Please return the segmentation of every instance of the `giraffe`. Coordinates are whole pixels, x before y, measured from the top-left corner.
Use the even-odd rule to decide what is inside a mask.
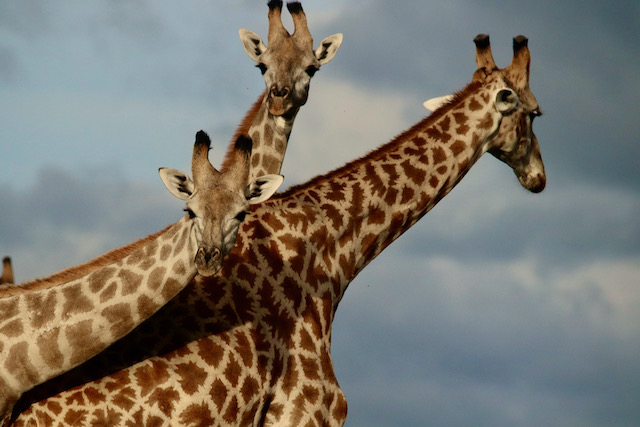
[[[319,47],[313,50],[313,40],[307,24],[306,15],[299,2],[291,2],[286,5],[292,16],[295,27],[294,33],[290,35],[281,22],[282,1],[271,0],[268,4],[268,47],[257,34],[245,29],[238,31],[246,52],[263,74],[267,90],[258,97],[241,121],[234,135],[234,139],[244,134],[250,135],[253,145],[249,180],[264,174],[279,174],[285,156],[289,138],[297,112],[307,101],[311,78],[320,67],[333,59],[343,39],[342,34],[335,34],[322,40]],[[67,270],[39,281],[39,286],[48,286],[83,275],[126,256],[145,242],[145,238],[131,244],[114,250],[85,264]],[[93,377],[101,368],[92,366],[85,370],[82,366],[52,383],[45,384],[26,394],[22,407],[65,388],[65,384],[84,382]],[[233,158],[233,145],[230,145],[222,165],[224,170]],[[119,359],[124,353],[116,349],[109,358]],[[275,109],[271,107],[272,103],[278,104]]]
[[[257,62],[260,70],[274,70],[270,72],[263,71],[267,92],[281,93],[285,88],[288,93],[287,97],[262,93],[246,113],[231,140],[235,141],[242,135],[248,135],[252,140],[251,165],[249,181],[254,181],[257,176],[280,173],[293,124],[300,107],[305,104],[308,98],[310,79],[320,67],[333,59],[342,41],[342,34],[335,34],[324,39],[318,49],[313,50],[313,40],[308,28],[305,14],[299,2],[291,2],[287,5],[296,25],[294,34],[289,36],[281,21],[282,0],[271,0],[268,4],[269,29],[268,48],[257,34],[245,29],[240,29],[240,38],[249,57]],[[51,276],[31,282],[31,286],[49,286],[74,279],[129,254],[145,243],[145,238],[114,250],[87,263],[64,270]],[[221,168],[226,169],[234,158],[235,147],[233,142],[229,146]],[[273,101],[287,106],[281,116],[270,107]],[[153,235],[147,239],[157,237]]]
[[[175,334],[173,344],[146,353],[156,355],[113,374],[69,390],[33,405],[17,419],[16,425],[87,425],[98,423],[125,425],[343,425],[348,406],[334,373],[331,356],[331,327],[336,309],[349,284],[364,267],[446,196],[484,153],[489,152],[512,168],[522,186],[535,194],[543,190],[547,182],[537,140],[532,129],[533,119],[540,115],[540,108],[528,85],[530,57],[527,39],[520,35],[514,39],[514,55],[509,67],[482,70],[483,78],[475,79],[438,110],[378,149],[327,174],[290,189],[255,208],[239,232],[237,245],[228,256],[220,276],[198,280],[161,310],[124,341],[136,342],[149,324],[171,321],[182,326],[166,333]],[[487,57],[488,39],[485,46],[476,44],[477,58]]]
[[[192,162],[193,182],[185,173],[169,168],[158,169],[162,180],[171,194],[186,201],[186,215],[157,238],[149,241],[127,257],[80,278],[51,287],[39,289],[17,286],[0,291],[0,419],[9,417],[14,403],[25,391],[86,361],[132,330],[178,293],[197,273],[206,277],[216,274],[221,268],[223,259],[235,244],[238,228],[250,204],[262,202],[272,195],[282,182],[281,175],[266,175],[247,185],[252,141],[247,137],[237,138],[235,163],[220,173],[209,162],[210,139],[202,130],[196,134]]]
[[[342,42],[343,35],[339,33],[323,39],[317,49],[313,50],[313,38],[308,27],[306,16],[299,2],[288,2],[287,6],[294,24],[294,31],[291,35],[284,26],[281,19],[282,1],[271,0],[268,4],[269,14],[268,47],[258,35],[249,30],[239,29],[239,35],[247,54],[257,65],[264,77],[266,88],[254,105],[255,112],[248,133],[254,143],[250,178],[266,174],[280,173],[292,126],[299,109],[308,101],[310,81],[320,67],[333,59]]]
[[[3,258],[2,276],[1,274],[0,279],[0,289],[2,289],[2,285],[10,285],[14,284],[14,277],[11,259],[9,256]]]

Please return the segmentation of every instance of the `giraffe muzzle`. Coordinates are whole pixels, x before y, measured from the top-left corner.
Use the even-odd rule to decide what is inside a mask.
[[[287,111],[291,108],[292,104],[291,97],[291,91],[288,87],[280,88],[273,86],[269,93],[269,111],[272,115],[277,116],[281,116],[287,113]]]
[[[198,273],[203,276],[208,277],[217,273],[222,268],[222,255],[220,249],[216,248],[209,250],[201,246],[196,253],[195,262]]]

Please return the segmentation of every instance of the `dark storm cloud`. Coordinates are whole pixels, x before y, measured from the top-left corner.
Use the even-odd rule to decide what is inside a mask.
[[[469,81],[475,66],[472,39],[478,32],[491,34],[494,56],[499,66],[505,67],[511,60],[511,37],[521,33],[529,37],[532,55],[531,86],[546,115],[539,119],[534,126],[543,149],[543,155],[556,179],[574,179],[635,189],[640,186],[640,169],[636,167],[640,154],[640,144],[636,143],[640,127],[634,118],[640,98],[640,82],[636,76],[640,65],[640,49],[637,43],[637,18],[640,6],[635,2],[608,4],[600,2],[514,2],[498,1],[479,3],[460,1],[448,2],[446,6],[437,6],[428,2],[400,2],[372,1],[349,8],[331,24],[331,29],[345,31],[345,41],[341,53],[348,58],[337,67],[339,72],[373,90],[377,87],[394,88],[413,96],[422,93],[425,99],[458,90]]]
[[[0,254],[12,256],[17,280],[23,282],[90,259],[106,251],[125,244],[159,230],[180,218],[182,205],[166,192],[159,178],[155,187],[130,182],[121,177],[117,168],[103,167],[75,174],[50,166],[41,171],[35,184],[19,193],[6,184],[0,191]]]

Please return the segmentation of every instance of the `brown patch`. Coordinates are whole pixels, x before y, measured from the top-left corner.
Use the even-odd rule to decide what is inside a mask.
[[[339,202],[345,200],[345,196],[344,191],[346,187],[346,184],[341,182],[332,181],[328,183],[330,188],[325,194],[325,198],[335,202]]]
[[[180,400],[180,396],[178,392],[172,387],[158,387],[157,389],[156,387],[145,402],[151,406],[156,405],[158,408],[165,416],[170,417],[172,413],[175,408],[176,403]]]
[[[239,378],[242,374],[242,368],[234,358],[230,358],[230,359],[225,370],[224,369],[224,374],[226,378],[231,384],[235,388],[238,384]]]
[[[224,420],[231,425],[233,425],[236,423],[237,417],[239,410],[237,398],[236,396],[232,396],[231,402],[230,402],[228,407],[223,416]]]
[[[84,362],[89,355],[96,354],[105,347],[104,346],[99,336],[98,338],[93,330],[93,319],[88,319],[69,326],[65,329],[64,334],[73,352],[70,358],[71,363],[75,365],[76,364]]]
[[[138,267],[144,271],[146,271],[153,267],[157,263],[155,259],[153,258],[146,258],[139,263]]]
[[[387,192],[385,196],[384,201],[386,205],[390,206],[394,205],[397,199],[398,195],[398,191],[394,188],[391,187],[387,189]]]
[[[254,347],[254,342],[250,339],[243,333],[239,333],[236,337],[237,341],[237,345],[235,347],[236,352],[238,353],[242,360],[242,363],[246,370],[253,367],[253,356],[254,354],[252,350]]]
[[[199,404],[194,403],[188,406],[181,412],[179,417],[180,425],[185,426],[211,426],[215,424],[215,419],[211,416],[213,415],[211,411],[205,403]]]
[[[183,391],[189,395],[193,395],[204,381],[207,376],[207,372],[203,369],[199,367],[193,362],[189,362],[176,365],[176,372],[179,377],[178,381]]]
[[[69,409],[64,418],[64,424],[69,426],[82,425],[86,425],[88,416],[89,414],[87,410],[81,409],[79,410]],[[107,423],[103,425],[108,425]]]
[[[112,267],[104,267],[92,273],[87,277],[87,281],[89,284],[89,288],[93,293],[97,292],[104,287],[108,280],[112,278],[116,274],[116,269]]]
[[[139,288],[142,282],[143,276],[132,272],[127,270],[122,270],[118,273],[118,277],[122,280],[122,295],[125,296],[136,292]]]
[[[153,299],[146,295],[141,295],[137,300],[137,310],[139,318],[147,318],[155,312],[159,308],[157,303],[155,303]]]
[[[442,165],[436,169],[436,172],[441,175],[444,175],[448,170],[448,166],[446,165]]]
[[[426,177],[426,171],[418,168],[412,165],[410,159],[406,159],[401,165],[405,171],[405,175],[412,180],[415,184],[419,185],[423,183]],[[436,155],[434,148],[434,159]],[[437,161],[434,163],[438,163]]]
[[[185,229],[182,234],[178,237],[173,239],[173,255],[178,257],[183,250],[185,246],[188,239],[188,227],[185,227]]]
[[[177,275],[182,276],[186,274],[187,268],[186,263],[181,260],[177,260],[174,264],[172,268],[173,273]]]
[[[63,288],[62,293],[62,297],[64,298],[65,302],[62,309],[62,319],[68,319],[73,316],[71,315],[89,312],[94,308],[94,304],[88,297],[83,294],[81,283],[77,283]]]
[[[431,176],[430,180],[429,178],[429,183],[431,187],[435,189],[438,188],[439,183],[439,179],[435,176]]]
[[[171,255],[172,247],[168,244],[164,244],[166,245],[163,245],[160,251],[160,261],[166,261]]]
[[[257,380],[251,377],[246,377],[246,378],[240,390],[243,400],[245,404],[249,402],[253,396],[254,396],[258,393],[260,386]]]
[[[304,326],[301,328],[300,337],[300,344],[301,348],[310,352],[315,352],[315,345],[314,341]]]
[[[492,116],[490,112],[487,112],[484,117],[484,118],[480,120],[477,126],[480,129],[487,130],[492,128],[494,124],[494,121]]]
[[[462,151],[466,149],[466,144],[461,140],[457,140],[452,144],[451,144],[450,148],[454,156],[458,156]]]
[[[263,154],[262,167],[267,171],[274,171],[270,173],[276,173],[280,170],[281,166],[281,158],[279,157],[267,154]]]
[[[115,297],[116,292],[118,287],[116,282],[112,280],[109,284],[100,294],[100,302],[103,303]]]
[[[336,399],[334,399],[335,406],[332,412],[332,416],[334,420],[341,421],[346,420],[348,409],[347,401],[342,394],[339,394]]]
[[[227,398],[228,392],[227,388],[221,380],[217,378],[212,385],[210,393],[213,402],[216,406],[219,412],[221,411]]]
[[[468,125],[462,125],[456,128],[456,133],[463,136],[466,135],[470,128]]]
[[[147,288],[155,291],[163,284],[165,276],[167,269],[166,267],[158,266],[153,270],[149,273],[147,281]]]
[[[367,217],[367,224],[380,225],[384,223],[386,218],[386,214],[384,210],[382,209],[370,207],[369,214]]]
[[[166,382],[169,378],[168,370],[165,363],[155,359],[153,359],[149,362],[137,367],[133,373],[133,378],[135,378],[135,382],[140,389],[140,393],[141,397],[148,395],[152,390]]]
[[[6,371],[11,373],[15,379],[24,384],[31,383],[36,379],[32,373],[36,371],[35,366],[31,363],[29,359],[25,357],[28,353],[28,346],[27,342],[21,342],[14,345],[10,350],[6,358],[3,362]]]
[[[20,311],[20,306],[17,302],[19,299],[13,298],[0,299],[0,313],[2,313],[2,318],[6,320],[17,315]]]
[[[91,426],[115,426],[120,425],[121,415],[111,408],[107,408],[106,410],[101,409],[97,409],[92,413],[92,417]]]
[[[224,348],[219,345],[212,340],[214,339],[202,339],[198,341],[198,354],[201,359],[208,365],[214,368],[218,368],[224,356],[225,352]]]
[[[439,123],[438,123],[442,131],[443,132],[447,132],[449,129],[451,120],[449,116],[446,116],[442,118]],[[457,113],[454,113],[454,117],[455,115]]]
[[[8,337],[16,337],[21,336],[24,332],[24,328],[23,323],[21,319],[16,319],[7,323],[0,329],[0,333]]]
[[[302,390],[302,394],[307,401],[314,405],[316,404],[319,398],[320,394],[319,390],[316,388],[308,385],[304,385]]]
[[[184,282],[180,282],[172,278],[167,278],[164,282],[164,286],[162,290],[162,297],[166,300],[173,298],[180,290],[184,288],[185,284]]]
[[[334,230],[339,230],[343,225],[343,216],[340,210],[334,206],[330,204],[323,204],[320,208],[324,211],[327,219],[331,221],[331,225]]]
[[[437,146],[431,149],[434,164],[438,164],[443,162],[447,160],[447,156],[445,152],[441,147]]]
[[[303,356],[300,356],[301,366],[303,370],[304,375],[305,379],[316,380],[320,379],[317,360],[314,358],[307,358]]]
[[[112,404],[126,411],[130,411],[137,402],[137,397],[134,389],[130,386],[126,386],[117,391],[110,400]]]
[[[83,391],[87,400],[90,405],[95,405],[105,400],[105,395],[101,392],[95,388],[88,386],[90,387],[85,387]]]
[[[134,325],[133,318],[133,314],[131,311],[131,307],[126,303],[118,303],[106,308],[102,310],[101,315],[106,318],[111,325],[111,334],[118,335],[125,331],[133,329]]]
[[[59,348],[59,343],[58,341],[60,333],[60,328],[53,328],[37,337],[36,341],[39,351],[48,367],[54,369],[58,369],[62,367],[64,362],[64,357]]]
[[[476,98],[472,96],[470,98],[468,106],[469,110],[474,111],[482,110],[483,106]]]

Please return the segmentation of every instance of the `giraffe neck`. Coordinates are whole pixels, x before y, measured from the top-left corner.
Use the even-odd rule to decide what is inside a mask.
[[[366,156],[327,175],[316,178],[308,184],[292,189],[282,196],[281,203],[287,206],[293,198],[300,204],[314,203],[323,219],[315,221],[323,225],[314,229],[318,240],[329,246],[323,247],[325,268],[342,287],[335,304],[353,278],[386,247],[414,224],[453,189],[487,148],[487,142],[497,131],[502,117],[479,91],[480,85],[472,83],[460,92],[449,105],[415,125],[392,141]],[[285,217],[282,224],[291,224],[292,220]]]
[[[248,134],[252,139],[252,154],[249,181],[266,174],[280,174],[292,128],[299,109],[297,108],[283,116],[274,116],[269,113],[267,102],[266,92],[263,92],[247,113],[233,136],[234,141],[240,134]],[[233,146],[230,146],[222,167],[224,168],[230,160],[229,154]]]
[[[194,258],[197,247],[193,222],[185,216],[164,233],[115,263],[100,268],[87,275],[59,285],[38,290],[28,290],[18,293],[15,288],[10,295],[0,295],[0,413],[0,417],[22,393],[43,382],[73,368],[98,353],[133,329],[177,294],[196,274]]]

